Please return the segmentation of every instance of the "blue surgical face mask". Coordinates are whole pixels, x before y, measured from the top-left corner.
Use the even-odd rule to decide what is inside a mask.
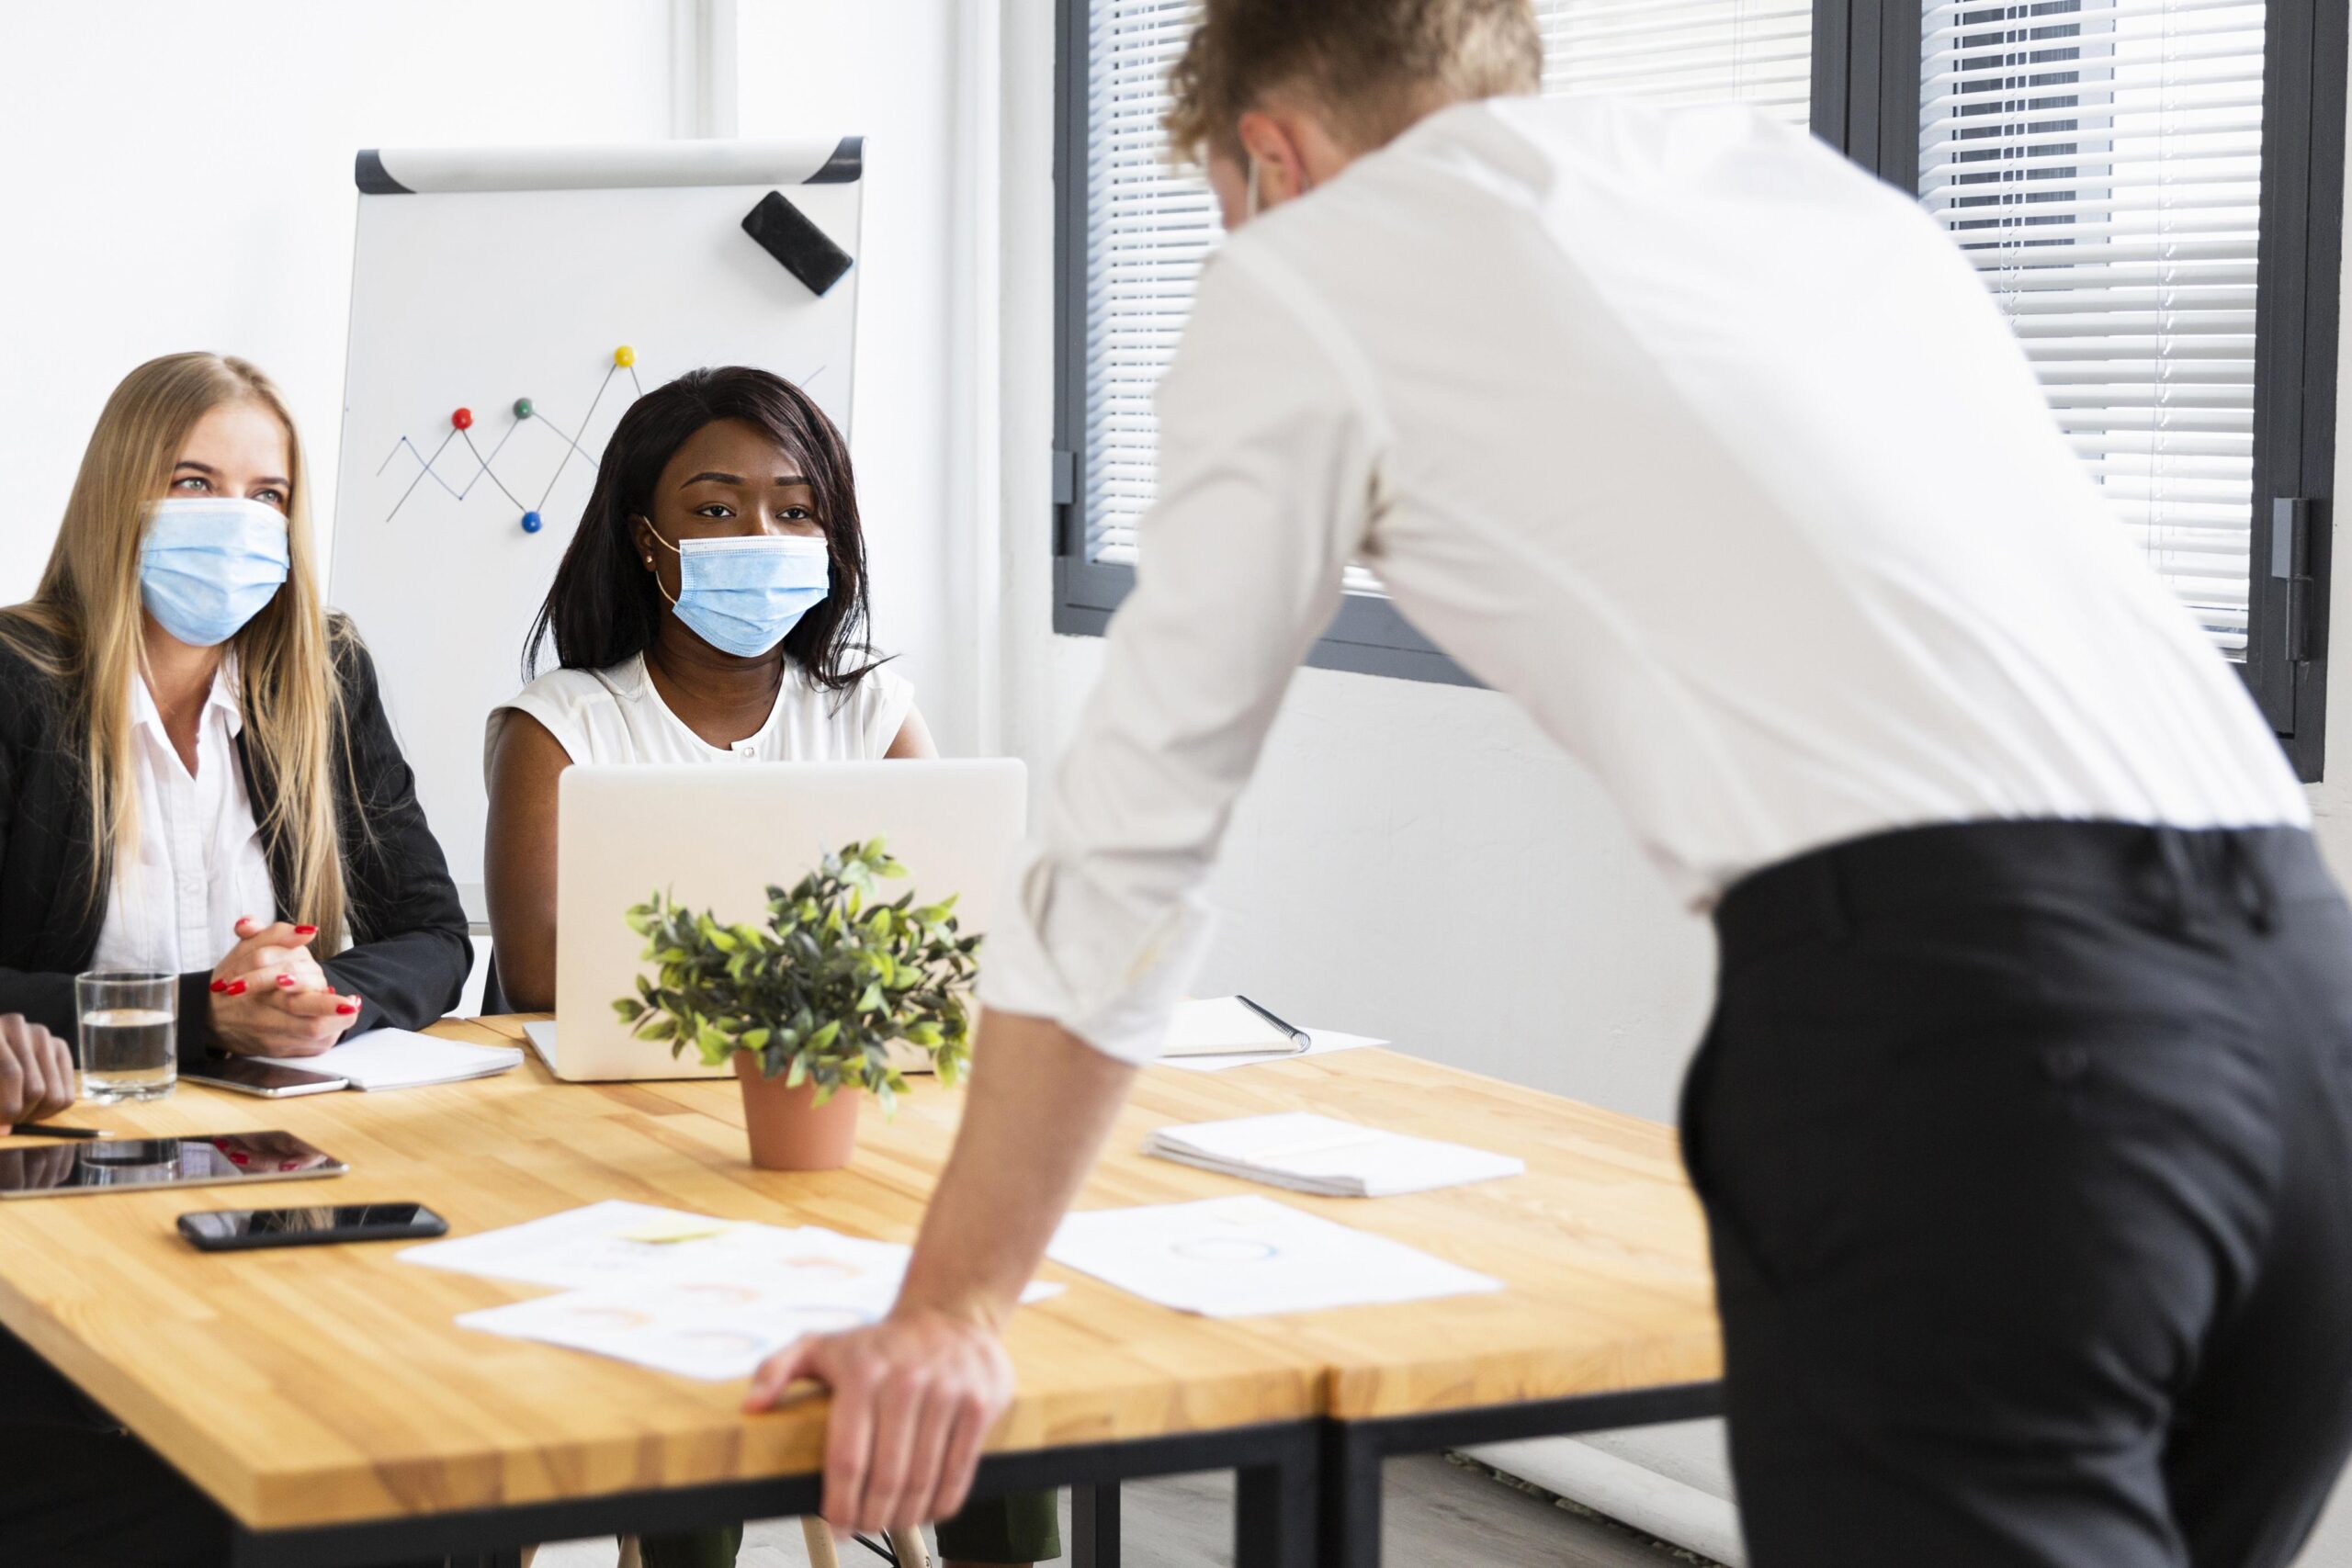
[[[288,576],[289,559],[287,517],[267,505],[237,496],[171,496],[151,504],[141,556],[140,575],[143,604],[164,631],[182,643],[210,648],[230,639],[267,604]]]
[[[830,549],[825,538],[797,536],[690,539],[674,546],[649,527],[654,537],[680,558],[680,591],[672,603],[680,620],[710,645],[737,657],[756,658],[775,649],[807,613],[829,595]]]

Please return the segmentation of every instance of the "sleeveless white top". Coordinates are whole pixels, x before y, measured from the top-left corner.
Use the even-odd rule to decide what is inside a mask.
[[[485,777],[509,713],[526,713],[553,735],[573,763],[662,763],[811,761],[882,760],[914,705],[912,685],[887,667],[868,672],[849,692],[830,692],[812,684],[797,665],[788,663],[774,707],[760,730],[726,747],[712,747],[665,705],[639,656],[603,671],[560,669],[541,675],[489,715],[485,742]]]

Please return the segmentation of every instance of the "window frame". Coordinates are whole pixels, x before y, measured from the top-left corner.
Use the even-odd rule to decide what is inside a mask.
[[[2266,0],[2261,225],[2258,253],[2253,540],[2246,659],[2239,669],[2301,777],[2315,783],[2324,766],[2346,139],[2346,11],[2340,0]],[[1099,637],[1136,581],[1132,566],[1090,559],[1084,513],[1088,116],[1091,7],[1089,0],[1058,0],[1055,157],[1054,632]],[[1872,174],[1917,194],[1922,0],[1815,0],[1810,114],[1813,132]],[[1385,597],[1351,592],[1306,661],[1319,668],[1454,684],[1480,683],[1417,632]]]

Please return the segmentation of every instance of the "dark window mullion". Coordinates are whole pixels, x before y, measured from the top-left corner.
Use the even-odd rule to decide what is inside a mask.
[[[2339,0],[2268,0],[2266,14],[2261,240],[2257,266],[2255,502],[2246,677],[2304,778],[2318,779],[2324,761],[2325,646],[2333,487],[2345,136],[2345,10]],[[2270,573],[2274,500],[2302,497],[2311,502],[2301,615],[2308,622],[2301,659],[2288,648],[2292,585]]]

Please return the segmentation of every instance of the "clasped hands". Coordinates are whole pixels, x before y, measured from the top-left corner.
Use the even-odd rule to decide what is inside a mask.
[[[259,921],[247,917],[235,923],[236,942],[215,968],[211,984],[211,1022],[219,1047],[233,1054],[276,1057],[303,1057],[325,1053],[356,1023],[362,1005],[358,997],[340,994],[331,986],[310,945],[319,932],[314,925]]]

